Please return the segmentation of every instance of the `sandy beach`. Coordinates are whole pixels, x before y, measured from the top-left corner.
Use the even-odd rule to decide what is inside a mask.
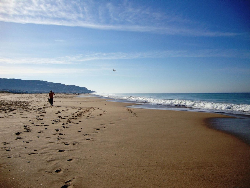
[[[74,95],[56,94],[53,107],[47,102],[48,94],[12,94],[2,93],[0,97],[0,187],[31,188],[43,187],[50,188],[80,188],[155,187],[198,187],[218,187],[222,188],[237,187],[245,188],[250,187],[250,147],[238,139],[228,134],[210,128],[207,123],[208,119],[218,117],[226,117],[221,115],[195,112],[184,112],[127,108],[128,104],[111,102],[87,95],[80,97]]]

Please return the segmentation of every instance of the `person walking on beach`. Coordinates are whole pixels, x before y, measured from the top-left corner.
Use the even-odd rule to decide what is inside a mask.
[[[49,101],[51,105],[52,107],[53,105],[53,96],[55,95],[53,91],[52,93],[52,89],[49,94]]]

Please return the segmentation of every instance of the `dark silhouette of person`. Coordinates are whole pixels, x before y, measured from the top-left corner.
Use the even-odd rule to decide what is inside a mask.
[[[48,99],[50,104],[51,104],[52,107],[53,105],[53,96],[55,95],[53,91],[52,93],[52,89],[49,94],[49,99]]]

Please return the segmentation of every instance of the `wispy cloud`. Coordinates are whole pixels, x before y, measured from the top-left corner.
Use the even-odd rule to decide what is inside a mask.
[[[84,1],[72,0],[71,1],[65,0],[1,0],[0,3],[0,21],[8,22],[25,23],[52,25],[75,26],[89,28],[107,30],[133,31],[138,32],[149,32],[170,35],[180,35],[203,36],[234,36],[239,34],[230,32],[211,31],[200,27],[197,23],[177,15],[170,12],[154,12],[151,8],[144,6],[138,6],[134,1],[106,1],[88,0]]]
[[[60,42],[61,43],[65,42],[65,40],[57,39],[56,38],[55,42]]]
[[[57,75],[60,74],[64,75],[67,74],[82,74],[89,75],[94,73],[92,72],[96,72],[102,70],[100,69],[77,68],[57,68],[49,67],[51,68],[43,67],[26,67],[22,66],[20,67],[16,66],[14,67],[4,66],[0,66],[0,74],[3,76],[10,75],[14,76],[18,75],[33,75],[42,74],[40,75],[47,74]]]
[[[205,57],[211,57],[234,58],[241,58],[250,59],[250,52],[246,50],[239,50],[231,49],[227,50],[215,49],[205,49],[203,50],[172,50],[160,51],[140,52],[126,53],[122,52],[108,53],[93,53],[95,52],[89,53],[81,54],[73,56],[67,56],[52,58],[28,58],[30,57],[22,58],[15,58],[5,57],[0,58],[0,65],[8,64],[19,65],[23,64],[23,65],[27,64],[40,65],[44,64],[63,65],[76,65],[81,64],[84,62],[96,61],[107,60],[115,60],[128,59],[128,60],[148,58],[154,58],[154,59],[158,58],[181,57],[185,57],[187,58],[192,57],[196,58]]]
[[[125,53],[121,52],[113,53],[92,53],[71,57],[69,57],[69,60],[77,62],[83,61],[102,60],[123,59],[131,59],[152,58],[159,58],[180,57],[216,57],[237,58],[250,58],[250,52],[246,50],[242,50],[230,49],[226,50],[216,49],[205,49],[201,50],[173,50],[157,51],[141,52]]]
[[[221,69],[213,69],[213,71],[216,71],[222,73],[220,72],[224,72],[232,74],[248,74],[249,76],[250,72],[250,69],[248,68],[244,68],[232,67],[234,68],[230,67],[225,67]]]
[[[0,56],[0,64],[61,64],[59,65],[66,64],[64,65],[68,64],[72,64],[73,63],[64,59],[66,58],[59,58],[61,57],[57,58],[28,58],[30,57],[24,58],[1,58]]]

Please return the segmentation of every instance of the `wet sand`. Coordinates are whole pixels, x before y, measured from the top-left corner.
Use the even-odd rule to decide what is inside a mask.
[[[222,117],[222,115],[205,113],[168,111],[126,108],[128,104],[108,102],[103,99],[88,96],[81,98],[72,95],[56,94],[53,107],[47,102],[48,94],[0,94],[0,187],[48,187],[57,188],[74,187],[78,188],[87,187],[195,187],[250,187],[250,150],[249,146],[231,135],[210,128],[206,123],[209,118]]]

